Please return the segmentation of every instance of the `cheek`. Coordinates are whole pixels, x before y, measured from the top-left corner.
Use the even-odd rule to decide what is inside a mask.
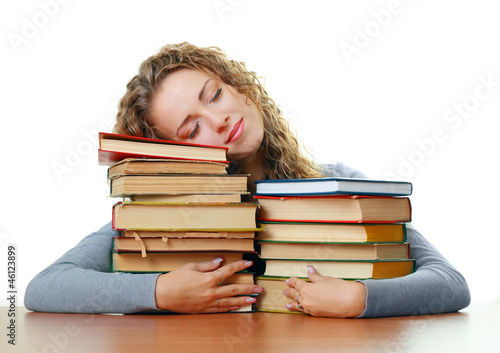
[[[192,142],[199,144],[211,145],[216,146],[222,146],[220,140],[216,134],[210,132],[209,129],[204,129],[204,131],[199,134],[197,138]]]

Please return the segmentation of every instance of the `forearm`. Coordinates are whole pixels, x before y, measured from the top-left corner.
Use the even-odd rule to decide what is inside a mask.
[[[128,313],[146,310],[156,309],[154,296],[155,290],[155,285],[158,274],[144,274],[110,273],[110,252],[112,244],[112,236],[118,234],[111,229],[111,225],[107,224],[98,231],[87,236],[74,247],[32,279],[26,290],[24,303],[28,309],[36,311],[89,313]]]
[[[408,229],[408,239],[410,243],[411,252],[410,256],[416,260],[416,272],[406,277],[391,279],[361,281],[366,285],[367,295],[366,310],[360,317],[375,317],[432,314],[458,311],[468,306],[470,302],[470,294],[468,286],[463,276],[425,239],[411,226]]]
[[[29,310],[38,311],[74,313],[130,313],[156,309],[154,294],[157,274],[104,273],[75,267],[71,268],[64,267],[59,269],[55,266],[40,273],[28,286],[25,297],[25,305]]]

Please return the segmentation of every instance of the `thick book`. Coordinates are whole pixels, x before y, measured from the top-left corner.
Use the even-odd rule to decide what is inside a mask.
[[[256,228],[258,229],[246,230],[247,229],[239,230],[220,231],[216,230],[200,231],[196,230],[192,231],[159,231],[137,230],[124,230],[120,232],[120,236],[143,239],[146,238],[183,238],[188,239],[195,238],[236,239],[254,239],[256,232],[261,231],[263,228]]]
[[[321,242],[365,243],[382,242],[405,242],[407,237],[406,224],[402,223],[383,224],[341,223],[320,223],[278,222],[260,221],[259,226],[263,230],[257,234],[259,240],[298,242],[302,241]]]
[[[264,275],[272,277],[279,276],[307,278],[307,266],[312,265],[321,275],[345,279],[383,279],[401,277],[405,276],[414,272],[414,260],[410,259],[384,260],[313,260],[291,259],[265,259],[266,267]]]
[[[147,251],[148,253],[153,252],[175,252],[198,251],[229,251],[246,252],[255,250],[253,239],[249,238],[234,239],[228,238],[178,238],[156,237],[147,237],[143,238],[137,237],[114,236],[112,250],[123,252],[131,251],[132,252]]]
[[[130,272],[145,273],[168,272],[172,271],[188,263],[209,261],[220,256],[224,258],[222,265],[229,264],[244,259],[244,253],[240,252],[154,252],[148,253],[145,258],[140,252],[118,252],[112,251],[111,256],[111,270],[114,272]]]
[[[109,180],[111,197],[124,197],[132,195],[192,194],[226,194],[239,193],[243,194],[247,192],[247,181],[248,175],[232,174],[221,175],[175,174],[167,175],[145,176],[133,175],[120,176],[113,179]]]
[[[317,222],[360,223],[390,223],[411,222],[411,207],[409,197],[375,197],[373,196],[343,195],[340,196],[282,197],[260,196],[255,197],[261,205],[259,220],[276,221]]]
[[[281,196],[321,195],[347,194],[364,195],[399,196],[409,196],[412,192],[412,183],[403,181],[391,181],[355,178],[340,178],[326,177],[324,178],[290,179],[260,180],[256,182],[256,195]]]
[[[212,161],[228,163],[227,158],[227,148],[225,147],[187,143],[183,143],[175,141],[154,139],[109,133],[99,132],[99,145],[98,156],[100,165],[111,165],[124,159],[129,158],[162,158],[192,160],[197,160]]]
[[[227,174],[226,168],[228,164],[220,162],[201,161],[195,160],[163,159],[128,158],[127,158],[112,165],[108,168],[108,179],[113,179],[119,176],[128,175],[152,175],[175,174],[182,174],[186,173],[195,174]]]
[[[259,241],[260,255],[263,259],[303,259],[326,260],[366,260],[389,259],[405,259],[409,257],[409,243],[352,244],[326,243],[308,243],[306,242],[298,243]]]
[[[223,231],[256,231],[256,225],[255,215],[258,204],[253,203],[161,203],[119,202],[113,206],[112,221],[113,229],[122,230],[160,230],[183,231],[189,230],[200,231],[204,230]]]

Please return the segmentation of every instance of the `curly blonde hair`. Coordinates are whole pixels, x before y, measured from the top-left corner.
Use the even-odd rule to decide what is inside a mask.
[[[323,176],[318,165],[304,155],[305,149],[299,140],[291,130],[287,120],[283,116],[273,99],[268,95],[255,73],[248,70],[243,62],[237,62],[231,59],[220,49],[216,47],[200,47],[184,42],[185,43],[167,45],[161,48],[158,53],[148,58],[141,64],[138,74],[129,81],[126,93],[120,101],[116,124],[114,128],[115,133],[149,138],[168,139],[153,123],[152,110],[153,98],[162,82],[170,72],[183,68],[197,69],[216,77],[226,84],[230,85],[255,103],[262,115],[264,128],[264,136],[260,149],[265,165],[265,171],[268,178],[273,179],[307,178]]]

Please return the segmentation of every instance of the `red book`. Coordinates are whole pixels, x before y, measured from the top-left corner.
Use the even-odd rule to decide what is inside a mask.
[[[411,205],[408,197],[388,197],[345,195],[344,196],[286,197],[256,196],[261,206],[258,219],[261,220],[279,222],[310,222],[333,223],[390,223],[411,222]]]
[[[227,163],[227,152],[228,148],[224,147],[187,143],[183,143],[175,141],[154,139],[101,132],[99,134],[99,148],[98,153],[100,165],[111,165],[124,159],[129,158],[163,158],[187,160],[194,160],[213,161]]]

